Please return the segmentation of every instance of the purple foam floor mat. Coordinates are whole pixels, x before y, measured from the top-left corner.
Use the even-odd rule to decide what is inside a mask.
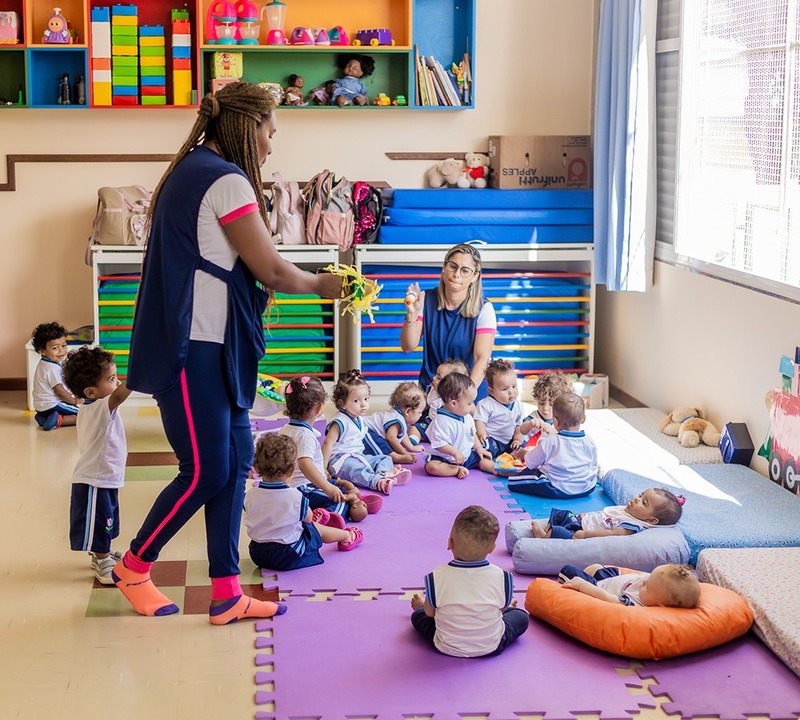
[[[274,636],[257,645],[272,645],[273,655],[257,654],[256,664],[267,668],[273,662],[273,673],[261,671],[256,676],[257,683],[274,682],[274,690],[256,690],[257,706],[274,702],[274,712],[258,712],[257,718],[283,720],[367,717],[383,720],[422,716],[453,719],[462,715],[487,715],[492,720],[510,720],[521,714],[545,713],[547,718],[573,718],[576,712],[599,713],[602,719],[629,718],[639,705],[616,668],[628,668],[625,660],[580,646],[548,626],[534,621],[525,634],[502,654],[493,658],[469,659],[447,657],[434,651],[410,625],[410,604],[393,596],[381,596],[366,602],[343,596],[329,602],[289,602],[289,611],[271,624]],[[309,685],[309,668],[327,668],[330,682]],[[345,661],[350,670],[337,671]],[[347,678],[359,677],[354,685]],[[313,647],[313,663],[308,659]]]
[[[769,716],[772,720],[794,718],[800,714],[800,679],[751,632],[741,638],[714,649],[673,659],[645,663],[638,673],[641,678],[654,678],[658,684],[649,688],[653,696],[667,695],[670,699],[661,706],[670,715],[677,713],[685,720],[701,716],[717,717],[721,720],[738,720],[755,715]]]
[[[364,542],[351,552],[339,552],[333,544],[324,546],[321,553],[325,562],[320,565],[287,572],[263,571],[265,589],[278,587],[282,593],[307,596],[320,592],[333,592],[337,594],[357,594],[362,591],[377,590],[383,593],[402,594],[406,588],[423,588],[425,575],[438,566],[451,560],[453,555],[447,550],[447,541],[454,517],[454,513],[417,512],[412,517],[382,512],[359,524],[364,533]],[[489,557],[489,561],[513,573],[515,590],[524,591],[531,581],[530,576],[515,574],[512,559],[501,543]]]

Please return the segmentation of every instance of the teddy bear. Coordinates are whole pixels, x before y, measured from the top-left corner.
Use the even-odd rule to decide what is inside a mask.
[[[459,179],[457,185],[461,188],[468,188],[472,187],[481,189],[487,187],[489,171],[489,157],[483,154],[469,152],[465,154],[465,165],[462,176]]]
[[[425,174],[425,179],[427,186],[431,188],[452,187],[456,187],[463,174],[463,167],[462,162],[451,157],[436,165],[428,169]]]
[[[689,448],[697,447],[701,441],[706,445],[713,447],[718,446],[721,435],[719,431],[713,424],[706,420],[702,411],[698,408],[685,406],[676,408],[661,421],[659,429],[664,434],[677,437],[681,446]]]

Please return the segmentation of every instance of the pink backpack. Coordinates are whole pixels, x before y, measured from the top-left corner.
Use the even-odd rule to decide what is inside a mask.
[[[306,243],[306,235],[304,218],[305,204],[299,188],[299,184],[295,181],[285,182],[280,173],[276,172],[273,174],[272,197],[272,207],[270,217],[270,224],[274,242],[278,244],[293,245]]]
[[[353,197],[352,185],[344,178],[336,179],[332,172],[324,170],[313,177],[304,187],[303,194],[306,204],[306,236],[309,244],[336,244],[341,251],[348,250],[353,244],[354,224]]]

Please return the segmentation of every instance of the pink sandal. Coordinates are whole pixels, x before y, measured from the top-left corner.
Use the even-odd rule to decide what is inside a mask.
[[[378,481],[376,489],[380,492],[384,494],[389,495],[393,486],[395,482],[394,478],[392,477],[385,476]]]
[[[340,514],[329,511],[323,508],[316,508],[312,513],[312,521],[322,525],[340,529],[345,529],[346,525],[344,518]]]
[[[363,532],[359,528],[349,527],[344,529],[350,533],[351,537],[350,541],[338,541],[338,551],[350,551],[360,544],[364,538]]]
[[[346,522],[344,518],[340,513],[330,512],[329,515],[330,515],[329,520],[326,524],[330,527],[338,529],[346,529]]]
[[[361,497],[361,499],[366,505],[368,514],[376,514],[382,507],[382,496],[375,494],[369,494]]]
[[[410,469],[401,467],[396,465],[393,470],[386,475],[393,478],[396,485],[405,485],[410,481],[412,474]]]

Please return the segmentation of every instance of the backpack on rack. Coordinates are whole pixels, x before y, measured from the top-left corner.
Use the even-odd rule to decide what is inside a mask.
[[[152,193],[140,185],[118,187],[101,187],[98,191],[98,200],[96,213],[92,227],[92,233],[89,238],[85,257],[87,264],[91,266],[91,245],[128,245],[141,246],[145,243],[144,230]]]
[[[374,243],[377,239],[383,215],[383,201],[381,193],[378,189],[368,183],[356,180],[353,184],[354,230],[353,245]]]
[[[305,204],[299,188],[299,184],[295,181],[285,182],[280,173],[274,172],[273,177],[270,224],[274,242],[280,244],[291,245],[303,244],[307,242],[304,218]]]
[[[306,206],[305,220],[306,224],[306,237],[309,244],[335,244],[343,251],[348,249],[353,245],[354,216],[352,186],[345,178],[336,179],[330,171],[324,170],[313,177],[305,186],[302,193]]]

